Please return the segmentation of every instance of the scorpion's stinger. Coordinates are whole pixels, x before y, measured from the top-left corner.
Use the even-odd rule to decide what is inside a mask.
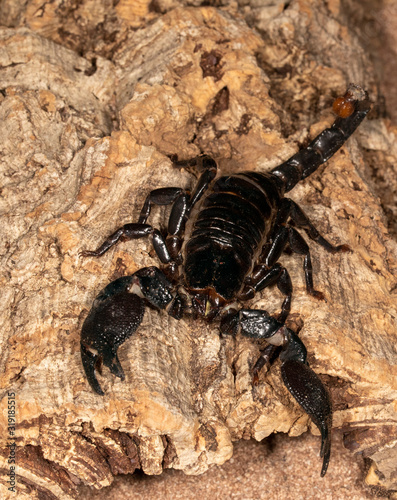
[[[320,455],[323,459],[321,474],[322,478],[327,470],[330,458],[331,444],[332,412],[332,405],[330,395],[318,376],[306,363],[306,350],[303,344],[295,333],[286,328],[288,340],[286,346],[280,356],[282,362],[281,371],[282,377],[285,385],[295,399],[309,416],[320,431],[322,440]]]

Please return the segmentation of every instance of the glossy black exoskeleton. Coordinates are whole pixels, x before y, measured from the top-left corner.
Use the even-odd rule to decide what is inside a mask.
[[[296,333],[286,327],[285,323],[291,307],[292,286],[288,271],[277,261],[286,246],[296,253],[304,256],[304,269],[307,292],[317,298],[322,299],[324,294],[314,289],[309,247],[297,229],[303,229],[310,238],[332,253],[350,250],[346,245],[334,246],[322,237],[299,206],[284,195],[331,157],[344,143],[364,119],[371,107],[366,92],[356,85],[350,85],[345,95],[334,102],[334,110],[338,116],[332,126],[321,133],[305,148],[268,173],[246,172],[216,178],[217,164],[213,159],[205,155],[186,162],[175,162],[176,166],[196,166],[202,173],[192,194],[181,188],[159,188],[148,194],[137,223],[126,224],[114,233],[95,251],[82,252],[83,256],[99,257],[119,241],[150,236],[163,268],[149,267],[112,282],[100,293],[83,325],[81,337],[81,353],[83,366],[90,385],[97,394],[104,395],[94,371],[100,361],[117,377],[124,379],[124,373],[117,356],[117,348],[135,332],[142,320],[146,304],[164,310],[179,320],[186,312],[196,317],[219,321],[221,334],[240,334],[256,339],[266,339],[269,344],[254,367],[254,375],[279,353],[283,381],[292,395],[310,417],[321,432],[322,477],[326,473],[330,456],[332,416],[332,407],[329,393],[306,361],[306,348]],[[265,311],[239,307],[241,303],[253,298],[256,293],[273,284],[277,285],[284,297],[280,315],[276,319]],[[172,205],[166,237],[147,223],[153,205]]]

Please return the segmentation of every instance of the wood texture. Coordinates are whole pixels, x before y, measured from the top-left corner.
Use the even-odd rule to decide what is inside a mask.
[[[95,248],[107,235],[126,222],[135,221],[147,193],[154,187],[195,185],[191,173],[174,169],[167,155],[190,158],[204,151],[218,159],[221,173],[271,169],[332,122],[331,102],[352,81],[367,87],[375,104],[373,115],[329,163],[291,192],[323,234],[336,243],[348,243],[353,253],[333,256],[311,243],[316,286],[326,294],[327,302],[319,302],[305,293],[301,258],[285,255],[282,260],[293,280],[294,294],[289,326],[303,326],[300,334],[309,351],[309,363],[330,388],[334,403],[334,426],[344,430],[346,447],[373,460],[367,480],[388,489],[397,489],[397,358],[396,241],[390,236],[383,206],[372,181],[377,176],[389,186],[386,205],[393,208],[391,197],[396,181],[396,128],[376,114],[376,84],[365,52],[344,23],[337,2],[328,2],[332,14],[301,0],[287,8],[250,10],[260,33],[249,27],[239,13],[210,7],[180,8],[159,1],[156,12],[143,1],[136,15],[127,9],[128,2],[92,9],[89,2],[81,2],[79,20],[86,12],[87,24],[74,22],[75,11],[62,18],[58,3],[31,2],[6,18],[10,27],[0,29],[0,77],[3,89],[0,99],[1,174],[1,244],[2,282],[0,358],[2,396],[0,426],[6,430],[8,393],[16,392],[18,493],[23,497],[74,498],[81,483],[99,489],[111,484],[115,475],[141,469],[148,474],[160,474],[165,467],[178,469],[196,475],[231,458],[234,440],[250,437],[260,440],[276,431],[299,435],[312,425],[283,385],[277,364],[260,375],[259,384],[253,388],[251,370],[260,348],[247,339],[219,338],[216,325],[174,319],[149,310],[139,330],[118,352],[127,377],[123,384],[104,369],[100,382],[107,396],[95,396],[85,380],[79,354],[79,330],[96,294],[111,280],[157,262],[147,241],[121,243],[100,259],[78,257],[81,250]],[[9,435],[3,431],[0,444],[1,494],[9,495]],[[252,303],[276,314],[283,300],[277,290],[267,290]],[[101,42],[96,53],[87,27],[102,23]],[[151,220],[156,227],[164,223],[167,215],[157,210]],[[115,35],[109,40],[103,35],[112,25]],[[66,38],[59,35],[69,21]]]

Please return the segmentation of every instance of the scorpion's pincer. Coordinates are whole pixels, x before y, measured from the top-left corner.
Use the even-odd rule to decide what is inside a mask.
[[[112,282],[96,297],[91,310],[84,322],[81,335],[81,355],[83,367],[90,385],[97,394],[104,395],[96,376],[95,369],[102,363],[109,368],[113,374],[123,380],[125,376],[117,355],[117,348],[136,331],[143,318],[145,307],[143,300],[137,295],[131,292],[131,288],[134,282],[134,276],[126,276]]]
[[[83,367],[90,385],[97,394],[104,395],[96,376],[95,370],[102,362],[117,377],[124,381],[124,372],[117,355],[117,350],[137,329],[141,323],[145,312],[145,306],[149,304],[159,309],[164,309],[174,299],[171,293],[172,285],[161,271],[153,266],[139,270],[135,274],[117,279],[104,288],[94,301],[92,308],[84,322],[81,335],[81,355]]]
[[[321,474],[322,478],[327,470],[330,458],[331,444],[332,412],[332,405],[331,398],[326,388],[318,376],[309,366],[306,360],[307,354],[305,346],[296,334],[284,326],[286,341],[285,346],[280,354],[281,366],[281,374],[285,385],[294,398],[309,416],[320,431],[322,441],[320,455],[323,459]]]

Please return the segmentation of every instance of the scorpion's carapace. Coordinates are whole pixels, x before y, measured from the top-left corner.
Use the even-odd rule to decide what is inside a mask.
[[[277,261],[287,245],[292,252],[303,255],[306,287],[309,294],[318,299],[325,297],[314,288],[309,247],[299,231],[303,229],[311,239],[332,253],[348,251],[348,245],[333,245],[322,237],[299,206],[284,195],[300,181],[310,175],[339,149],[364,119],[370,108],[367,92],[355,85],[351,85],[344,96],[335,100],[334,109],[338,116],[332,126],[321,133],[305,148],[268,173],[246,172],[216,178],[217,162],[205,155],[187,161],[175,162],[175,166],[196,167],[202,172],[194,190],[190,193],[181,188],[159,188],[148,194],[137,223],[129,223],[117,230],[95,251],[82,252],[83,256],[99,257],[122,239],[138,239],[149,235],[163,270],[153,267],[144,268],[134,274],[112,282],[100,293],[84,323],[81,335],[81,351],[83,366],[92,389],[98,394],[104,394],[96,375],[96,367],[101,361],[117,377],[124,379],[124,373],[117,357],[117,348],[137,330],[142,320],[146,305],[165,310],[178,320],[185,314],[219,321],[222,334],[240,334],[256,339],[266,339],[269,344],[254,367],[255,377],[264,364],[280,356],[282,377],[286,387],[319,429],[322,437],[321,456],[323,460],[321,475],[325,474],[329,463],[331,443],[332,407],[328,391],[306,361],[306,349],[299,337],[284,325],[291,308],[292,285],[288,270]],[[280,314],[275,319],[265,311],[242,308],[241,304],[253,298],[256,293],[275,283],[284,296]],[[167,236],[146,223],[153,205],[171,205]],[[189,219],[189,231],[184,230]]]

